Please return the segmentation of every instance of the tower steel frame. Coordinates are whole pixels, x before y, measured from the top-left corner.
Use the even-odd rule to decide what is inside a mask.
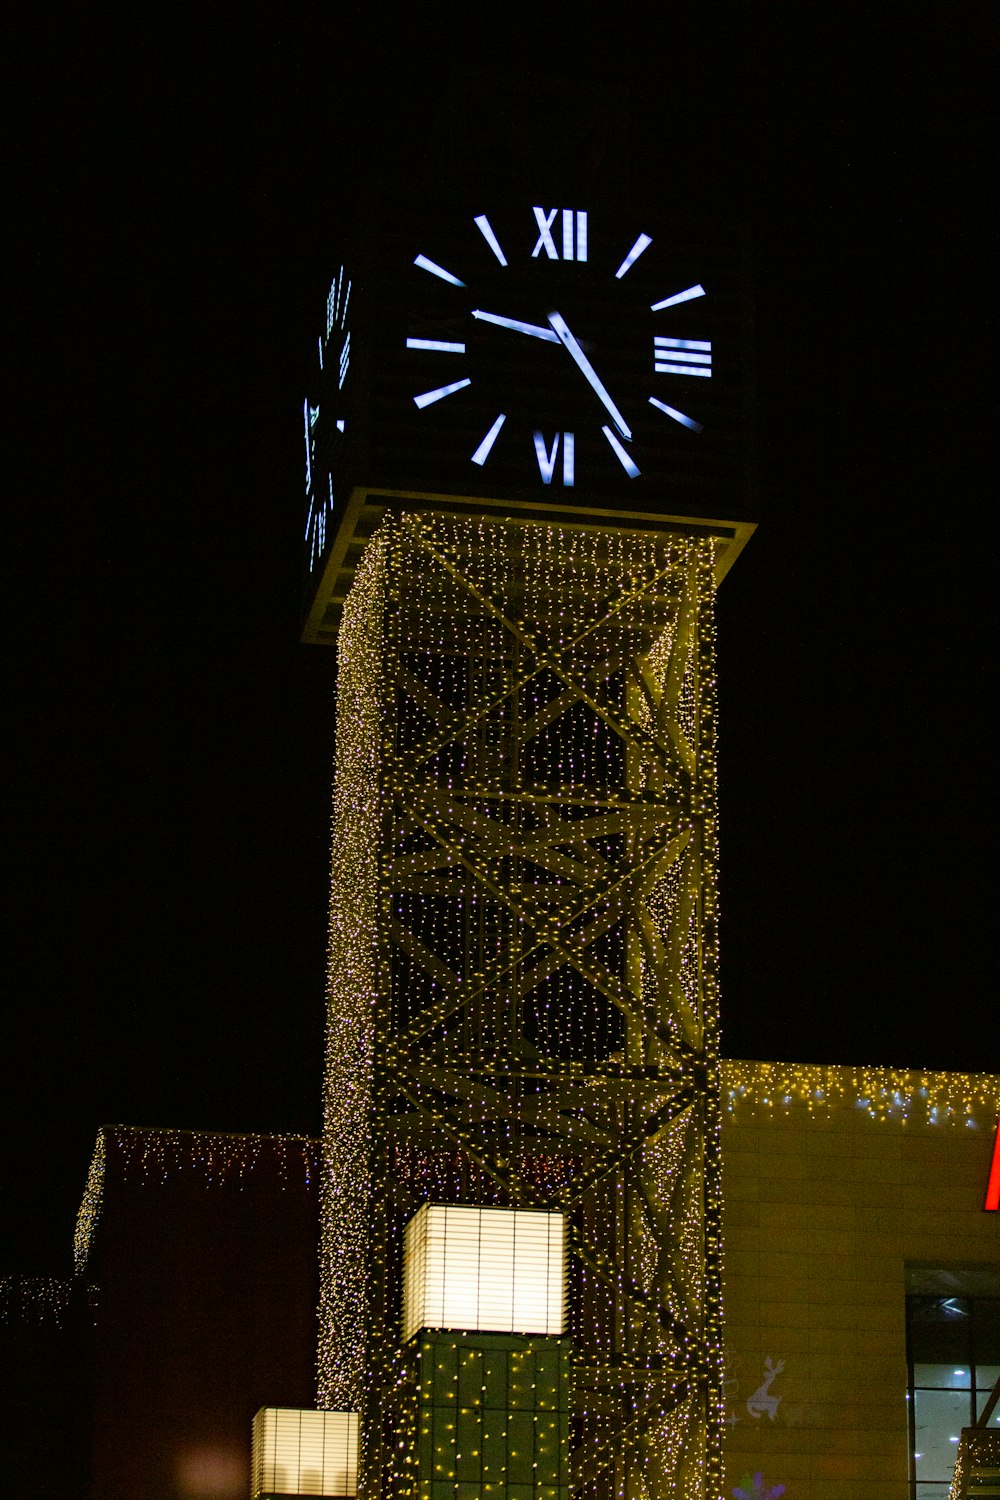
[[[722,1495],[715,628],[714,597],[723,544],[708,527],[668,530],[461,516],[426,510],[387,515],[360,560],[340,628],[322,1208],[319,1404],[362,1411],[361,1495],[417,1495],[412,1459],[400,1447],[411,1377],[400,1333],[402,1227],[424,1200],[563,1210],[569,1226],[569,1330],[573,1351],[571,1494],[590,1499]]]

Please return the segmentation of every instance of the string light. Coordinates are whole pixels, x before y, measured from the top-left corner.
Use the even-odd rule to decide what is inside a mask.
[[[953,1478],[947,1494],[947,1500],[960,1500],[964,1496],[975,1493],[979,1476],[988,1476],[1000,1462],[1000,1433],[995,1429],[984,1428],[979,1430],[968,1428],[962,1430],[960,1444],[956,1454]],[[982,1493],[989,1493],[985,1486],[990,1482],[988,1478],[982,1488]]]
[[[15,1276],[0,1277],[0,1325],[12,1326],[17,1325],[38,1327],[51,1324],[61,1328],[66,1316],[72,1285],[68,1280],[51,1277]]]
[[[388,746],[380,721],[381,642],[370,624],[385,612],[386,568],[385,546],[368,548],[344,609],[339,638],[337,758],[328,957],[328,1013],[324,1097],[324,1151],[321,1199],[318,1405],[331,1409],[360,1410],[367,1366],[366,1247],[370,1192],[371,1098],[374,1037],[373,1001],[381,979],[377,941],[380,810],[379,768]]]
[[[767,1114],[784,1113],[803,1108],[811,1115],[842,1111],[845,1105],[879,1121],[924,1124],[948,1128],[993,1130],[1000,1108],[1000,1076],[993,1074],[968,1074],[895,1069],[869,1066],[852,1067],[835,1065],[727,1060],[721,1066],[723,1095],[729,1112],[737,1119],[763,1109]]]
[[[317,1169],[318,1143],[306,1136],[241,1134],[112,1126],[102,1127],[97,1136],[74,1234],[74,1263],[77,1276],[84,1272],[101,1215],[106,1177],[112,1170],[119,1179],[159,1184],[176,1175],[192,1176],[205,1188],[240,1186],[263,1161],[276,1168],[282,1186],[311,1182]]]
[[[397,1450],[403,1458],[398,1477],[409,1471],[402,1493],[418,1495],[414,1468],[421,1473],[420,1494],[429,1478],[439,1484],[468,1486],[471,1494],[505,1496],[508,1485],[528,1486],[532,1494],[557,1496],[565,1491],[565,1476],[568,1471],[570,1366],[568,1341],[558,1338],[516,1338],[493,1335],[470,1336],[427,1332],[414,1341],[409,1353],[408,1380],[413,1396],[413,1426],[402,1431]]]
[[[584,1474],[623,1475],[650,1463],[677,1494],[721,1494],[721,1343],[715,764],[714,596],[718,546],[711,537],[414,514],[388,517],[365,550],[345,605],[340,633],[322,1194],[319,1405],[363,1411],[366,1470],[386,1494],[413,1494],[420,1465],[418,1387],[408,1346],[399,1344],[401,1227],[425,1201],[558,1210],[568,1217],[575,1424]],[[449,1475],[468,1445],[434,1457]],[[589,1428],[594,1410],[620,1412]]]
[[[99,1219],[102,1206],[105,1169],[105,1133],[102,1129],[97,1136],[83,1196],[74,1231],[74,1264],[76,1273],[81,1276],[86,1266],[90,1249]]]

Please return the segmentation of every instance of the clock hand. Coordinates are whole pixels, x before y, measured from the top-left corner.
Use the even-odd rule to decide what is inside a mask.
[[[552,342],[560,342],[557,334],[551,329],[489,313],[479,309],[473,309],[472,314],[473,318],[491,323],[495,325]]]
[[[632,440],[632,435],[621,414],[578,342],[559,313],[553,312],[547,315],[549,323],[612,418],[621,435],[628,441]]]

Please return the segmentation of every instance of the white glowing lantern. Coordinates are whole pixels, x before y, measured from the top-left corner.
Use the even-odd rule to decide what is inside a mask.
[[[276,1496],[354,1497],[357,1491],[358,1413],[278,1408],[261,1408],[254,1417],[252,1445],[253,1500]]]
[[[563,1334],[565,1323],[565,1227],[562,1213],[425,1203],[406,1227],[404,1243],[403,1336],[406,1341],[420,1328],[441,1328],[497,1332]]]

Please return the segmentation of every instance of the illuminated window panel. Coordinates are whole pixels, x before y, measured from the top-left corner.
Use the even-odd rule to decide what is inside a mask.
[[[969,1365],[962,1366],[946,1362],[941,1364],[927,1363],[914,1363],[913,1386],[920,1388],[969,1390],[971,1377]]]
[[[406,1227],[404,1243],[403,1341],[422,1328],[445,1328],[493,1332],[563,1334],[565,1323],[565,1228],[562,1214],[530,1210],[495,1209],[425,1203]]]
[[[967,1394],[950,1390],[916,1390],[914,1394],[915,1404],[914,1468],[917,1481],[951,1482],[963,1426],[969,1426],[969,1399]]]
[[[985,1407],[1000,1367],[1000,1298],[973,1296],[912,1296],[907,1299],[908,1339],[911,1363],[909,1399],[915,1500],[947,1500],[961,1449],[963,1432],[971,1428]],[[992,1418],[988,1427],[1000,1427]]]
[[[329,1500],[343,1500],[357,1495],[358,1414],[353,1412],[318,1411],[287,1408],[261,1408],[254,1417],[252,1437],[252,1500],[268,1500],[275,1496],[317,1496]]]

